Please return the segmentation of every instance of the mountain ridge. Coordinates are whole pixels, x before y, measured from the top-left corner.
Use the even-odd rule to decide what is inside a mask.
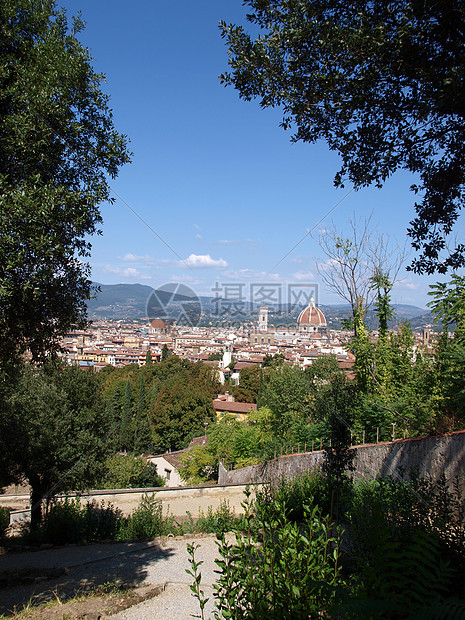
[[[141,319],[147,316],[147,301],[155,289],[150,286],[137,283],[133,284],[120,283],[116,284],[105,284],[93,282],[95,289],[95,296],[87,304],[89,318],[93,320],[106,319],[112,320],[133,319]],[[397,320],[411,320],[418,330],[422,325],[432,323],[432,314],[423,308],[408,304],[393,304]],[[341,319],[350,317],[350,306],[346,304],[318,304],[319,308],[324,312],[331,327],[337,328]],[[215,315],[215,307],[217,310],[218,297],[199,296],[203,311],[208,315]],[[178,303],[182,303],[191,299],[183,295],[161,292],[157,288],[157,294],[161,296],[165,295],[168,304],[168,298]],[[253,318],[260,304],[253,304],[246,302],[244,306],[244,317]],[[271,320],[274,314],[279,315],[278,309],[276,305],[269,304]],[[298,308],[294,308],[292,312],[286,313],[288,321],[293,321]],[[370,328],[375,328],[372,309],[368,314]]]

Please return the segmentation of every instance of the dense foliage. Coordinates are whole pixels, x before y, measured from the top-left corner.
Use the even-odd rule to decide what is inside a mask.
[[[212,403],[212,399],[218,392],[220,386],[211,367],[199,363],[195,364],[172,355],[160,363],[152,363],[142,368],[132,365],[121,369],[107,368],[99,373],[106,410],[112,421],[112,433],[117,447],[140,454],[150,452],[159,453],[169,449],[176,450],[185,448],[193,437],[201,435],[205,432],[205,423],[211,424],[215,418]]]
[[[254,501],[246,491],[243,518],[233,527],[234,537],[219,536],[218,582],[214,585],[215,608],[213,618],[273,618],[319,618],[323,617],[400,619],[405,618],[462,618],[465,613],[465,591],[462,577],[465,559],[465,525],[462,496],[458,490],[447,488],[443,480],[434,485],[426,479],[407,480],[392,478],[353,483],[348,480],[338,516],[334,513],[333,489],[328,476],[317,471],[295,479],[284,479],[258,492]],[[189,545],[190,567],[187,571],[194,579],[191,588],[200,605],[202,618],[208,600],[201,588],[201,563],[196,560],[197,545]]]
[[[115,448],[109,439],[111,420],[106,413],[96,377],[75,367],[62,367],[57,364],[48,364],[39,369],[29,366],[23,368],[16,383],[14,391],[2,394],[0,405],[1,422],[0,447],[3,462],[0,471],[0,482],[5,484],[11,481],[27,481],[31,487],[32,518],[34,523],[40,520],[42,500],[69,489],[79,489],[87,487],[103,474],[105,457]]]
[[[387,2],[328,0],[245,0],[253,35],[248,34],[243,27],[221,23],[221,30],[228,47],[231,72],[221,76],[222,83],[234,86],[244,100],[259,99],[261,107],[280,107],[283,112],[282,127],[295,129],[293,139],[312,143],[322,138],[342,157],[342,166],[334,181],[341,187],[347,180],[357,188],[374,183],[380,187],[396,170],[405,169],[420,179],[411,189],[420,197],[415,205],[416,215],[408,231],[415,249],[421,251],[411,266],[419,273],[442,272],[465,264],[465,245],[449,237],[463,204],[465,183],[465,156],[462,146],[465,131],[463,90],[465,49],[463,35],[465,11],[462,1],[430,2],[406,0],[391,0]]]
[[[69,26],[64,11],[57,10],[54,0],[2,0],[0,7],[0,339],[0,369],[8,367],[28,348],[36,359],[57,347],[57,338],[72,326],[85,322],[85,302],[92,292],[88,265],[84,262],[90,251],[89,236],[96,232],[102,220],[98,205],[110,199],[108,177],[114,178],[120,166],[129,160],[125,137],[117,133],[114,127],[108,98],[99,88],[104,77],[93,72],[89,52],[78,42],[77,35],[84,25],[78,18]]]

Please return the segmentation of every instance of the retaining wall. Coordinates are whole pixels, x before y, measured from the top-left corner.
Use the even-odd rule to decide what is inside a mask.
[[[245,484],[233,484],[228,486],[216,485],[152,489],[134,489],[96,490],[78,494],[82,503],[90,501],[110,503],[121,510],[124,515],[130,514],[139,504],[143,496],[156,493],[156,497],[162,501],[163,513],[172,515],[176,517],[185,517],[187,512],[190,512],[193,518],[197,518],[201,509],[205,514],[210,506],[214,510],[220,506],[221,500],[227,500],[231,508],[239,515],[242,511],[241,503],[244,499]],[[0,495],[0,505],[18,512],[11,515],[11,521],[23,520],[30,517],[30,496],[24,495]],[[67,497],[76,497],[76,493],[70,493]]]
[[[444,474],[448,482],[452,484],[457,479],[463,492],[465,492],[465,430],[438,437],[429,436],[353,447],[355,454],[354,463],[355,467],[354,478],[370,479],[379,476],[397,475],[403,472],[407,477],[409,472],[414,471],[421,476],[429,475],[435,482]],[[220,469],[219,484],[240,484],[269,482],[283,477],[292,477],[317,467],[322,464],[324,451],[313,452],[279,457],[266,463],[232,471]]]

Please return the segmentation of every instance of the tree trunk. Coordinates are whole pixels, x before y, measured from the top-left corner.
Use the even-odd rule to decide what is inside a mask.
[[[31,492],[30,496],[31,500],[31,529],[37,528],[40,524],[42,520],[42,503],[44,495],[44,492],[38,476],[29,476],[29,482],[31,486]]]

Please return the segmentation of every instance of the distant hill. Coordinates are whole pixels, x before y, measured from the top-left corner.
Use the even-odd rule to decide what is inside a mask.
[[[146,304],[154,289],[150,286],[138,284],[121,284],[109,285],[94,283],[100,290],[96,292],[94,299],[89,300],[87,305],[89,318],[94,320],[103,319],[117,320],[122,319],[139,319],[147,316]],[[420,329],[425,326],[433,323],[431,313],[419,307],[405,304],[394,304],[395,316],[394,324],[407,319],[411,324],[413,329]],[[349,304],[336,304],[334,305],[318,305],[325,315],[330,327],[338,330],[342,319],[350,317],[351,313]],[[284,317],[281,313],[275,312],[274,308],[270,305],[270,323],[294,325],[301,308],[296,308]],[[200,300],[204,313],[213,318],[218,317],[215,313],[217,298],[202,296]],[[168,300],[181,303],[190,299],[185,295],[166,293],[158,291],[157,294],[161,301]],[[245,303],[243,319],[256,320],[258,308],[254,308],[253,304]],[[370,329],[376,329],[376,318],[374,313],[371,309],[367,316],[367,324]],[[235,321],[239,318],[236,314]]]
[[[145,316],[146,312],[146,303],[149,296],[152,292],[153,288],[149,286],[137,284],[123,284],[109,285],[92,283],[101,290],[95,292],[95,298],[88,301],[87,305],[89,318],[92,319],[124,319],[141,318]]]

